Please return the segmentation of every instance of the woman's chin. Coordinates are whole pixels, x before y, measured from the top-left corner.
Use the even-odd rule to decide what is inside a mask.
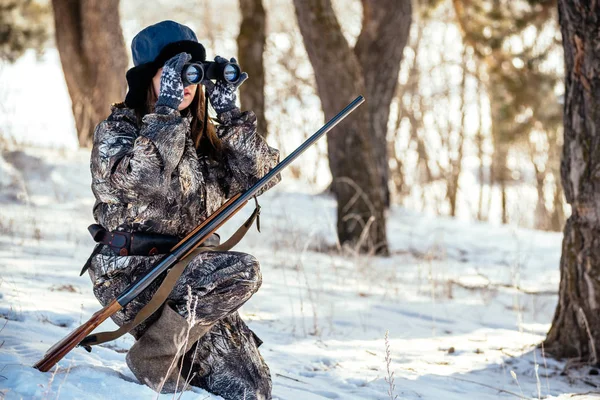
[[[184,99],[184,101],[179,105],[178,110],[181,111],[187,108],[191,103],[191,98],[190,100]]]

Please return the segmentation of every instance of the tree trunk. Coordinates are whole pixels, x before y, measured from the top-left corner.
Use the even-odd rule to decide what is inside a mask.
[[[456,148],[452,149],[451,140],[448,140],[449,168],[447,176],[447,196],[450,207],[450,215],[455,218],[457,214],[457,202],[459,187],[459,182],[462,171],[462,165],[464,152],[466,129],[466,118],[467,112],[466,97],[466,93],[468,70],[468,48],[465,44],[463,47],[461,69],[462,67],[462,77],[460,87],[461,106],[460,111],[461,115],[460,124],[457,128],[457,141]],[[451,154],[456,153],[455,157]]]
[[[480,123],[478,132],[476,136],[477,153],[479,162],[478,171],[479,188],[478,201],[477,216],[477,220],[481,221],[485,221],[487,213],[485,213],[483,209],[484,205],[485,174],[484,156],[485,158],[484,143],[483,128],[481,123]],[[479,106],[480,120],[482,120],[482,107]]]
[[[267,137],[268,133],[267,123],[265,117],[265,107],[264,90],[265,82],[263,60],[263,54],[266,42],[266,15],[263,7],[262,0],[239,0],[240,9],[242,16],[242,20],[239,33],[237,39],[239,59],[240,64],[250,77],[240,88],[240,100],[241,104],[244,109],[254,111],[257,117],[257,127],[258,131],[263,137]]]
[[[498,66],[494,64],[490,66],[488,62],[488,72],[489,76],[487,88],[490,104],[490,111],[492,123],[491,130],[491,136],[493,144],[492,167],[492,176],[491,181],[500,188],[501,208],[501,220],[503,224],[509,223],[508,211],[507,188],[511,178],[511,172],[508,166],[508,154],[510,149],[514,128],[512,119],[513,117],[506,112],[509,107],[505,88],[505,84],[497,70]]]
[[[378,175],[381,181],[386,207],[390,206],[389,175],[389,170],[387,146],[387,128],[391,103],[396,92],[399,71],[404,49],[409,37],[412,12],[410,0],[362,0],[363,14],[363,25],[354,49],[357,58],[360,64],[365,83],[365,91],[366,105],[370,114],[370,130]]]
[[[125,75],[128,61],[119,16],[119,0],[53,0],[56,41],[68,89],[72,102],[72,107],[80,146],[91,146],[95,126],[110,113],[110,103],[122,101],[125,95],[126,87]]]
[[[388,254],[385,224],[388,168],[386,141],[387,122],[390,104],[395,91],[401,54],[407,38],[393,38],[394,34],[401,36],[408,26],[385,26],[397,21],[410,21],[410,1],[403,1],[402,7],[390,6],[392,2],[383,0],[363,2],[364,16],[363,29],[354,52],[343,35],[330,0],[294,0],[299,26],[309,58],[314,69],[318,92],[326,119],[330,118],[359,94],[366,94],[367,105],[360,108],[331,132],[328,137],[329,163],[333,178],[332,188],[338,201],[337,220],[337,230],[340,243],[348,243],[364,251],[374,251],[381,254]],[[379,63],[385,65],[385,72],[381,72]],[[400,13],[403,18],[389,17]]]
[[[559,298],[552,325],[545,342],[545,349],[556,357],[578,357],[584,361],[598,362],[597,351],[600,345],[600,138],[597,133],[600,128],[600,81],[599,77],[600,53],[600,36],[597,28],[600,23],[600,9],[594,1],[572,0],[559,0],[559,20],[561,27],[565,60],[565,75],[564,137],[563,156],[561,166],[561,178],[567,202],[572,206],[572,214],[565,226],[560,265],[561,275]]]

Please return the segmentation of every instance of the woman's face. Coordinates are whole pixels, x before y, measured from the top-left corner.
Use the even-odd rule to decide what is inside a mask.
[[[189,106],[193,100],[197,89],[197,85],[191,85],[184,88],[184,97],[181,103],[178,108],[179,111],[183,110]],[[155,94],[157,97],[160,92],[160,81],[163,68],[161,67],[157,72],[153,78],[152,81]]]

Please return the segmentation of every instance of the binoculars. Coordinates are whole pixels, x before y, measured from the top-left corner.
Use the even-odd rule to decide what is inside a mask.
[[[182,73],[182,79],[184,86],[187,86],[201,83],[204,79],[213,80],[220,79],[233,84],[237,83],[239,81],[241,74],[241,69],[237,63],[227,62],[223,63],[211,62],[197,62],[193,63],[187,63],[183,66]]]

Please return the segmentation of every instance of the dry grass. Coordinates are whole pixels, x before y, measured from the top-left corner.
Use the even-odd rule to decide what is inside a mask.
[[[54,285],[49,288],[50,291],[66,292],[73,293],[77,293],[80,291],[71,284],[65,284],[63,285]]]
[[[69,374],[72,367],[73,362],[72,358],[66,371],[63,379],[59,385],[59,386],[57,389],[56,400],[60,399],[59,398],[62,387],[66,380]]]
[[[181,357],[185,356],[185,350],[189,342],[191,329],[196,322],[196,315],[194,311],[196,309],[198,301],[198,296],[193,296],[191,288],[188,284],[187,288],[188,290],[188,295],[186,307],[188,311],[188,315],[187,319],[188,327],[185,333],[185,337],[178,347],[178,349],[172,360],[170,365],[164,378],[158,387],[156,399],[158,399],[168,378],[174,370]],[[181,397],[181,394],[186,391],[193,376],[187,376],[181,388],[181,392],[179,392],[179,385],[182,371],[183,363],[180,364],[175,387],[175,391],[173,394],[173,399],[175,399],[177,394]]]
[[[290,302],[292,335],[301,330],[304,336],[311,335],[321,336],[328,330],[333,334],[335,327],[334,319],[337,304],[329,300],[330,285],[345,287],[354,287],[356,295],[368,301],[374,297],[374,291],[381,291],[379,295],[386,299],[400,296],[401,280],[397,269],[378,265],[375,253],[376,244],[364,251],[365,244],[368,243],[368,234],[374,222],[373,218],[355,222],[362,228],[357,243],[341,245],[337,237],[335,223],[329,212],[320,214],[321,219],[313,226],[308,234],[304,229],[295,227],[293,215],[281,215],[284,222],[275,226],[276,237],[282,238],[273,245],[275,252],[286,250],[286,255],[300,253],[291,259],[283,259],[283,264],[278,268],[282,270],[285,292]],[[319,266],[307,265],[305,261],[309,252],[319,253]],[[359,311],[357,314],[360,324],[366,332],[369,328],[369,316]],[[363,193],[359,189],[353,201],[357,201]],[[328,271],[327,276],[323,277],[323,271]],[[294,279],[289,275],[291,269]],[[323,237],[326,230],[327,238]]]
[[[50,396],[50,391],[52,384],[59,369],[58,365],[55,365],[55,366],[54,370],[49,379],[48,383],[47,383],[45,392],[43,394],[43,399],[48,399],[49,394]]]
[[[386,368],[387,376],[384,378],[388,385],[387,395],[389,396],[390,400],[394,400],[398,399],[398,395],[395,392],[395,382],[394,373],[391,369],[391,365],[392,361],[389,340],[389,331],[386,331],[385,336],[385,354]]]
[[[10,318],[5,318],[5,321],[0,328],[0,335],[4,329],[8,323],[9,319]],[[5,342],[5,340],[2,340],[0,343],[0,348],[1,350]],[[1,288],[2,284],[4,281],[1,277],[0,279],[0,286]],[[12,311],[12,307],[11,305],[11,309]]]
[[[583,322],[585,326],[588,337],[590,344],[591,353],[592,357],[590,361],[591,364],[595,365],[598,363],[597,350],[596,352],[595,342],[590,330],[587,318],[585,314],[585,313],[581,307],[578,309],[580,317]]]
[[[512,370],[511,369],[510,373],[513,379],[514,379],[518,386],[522,397],[525,398],[524,394],[523,393],[522,389],[517,377],[516,373]]]

